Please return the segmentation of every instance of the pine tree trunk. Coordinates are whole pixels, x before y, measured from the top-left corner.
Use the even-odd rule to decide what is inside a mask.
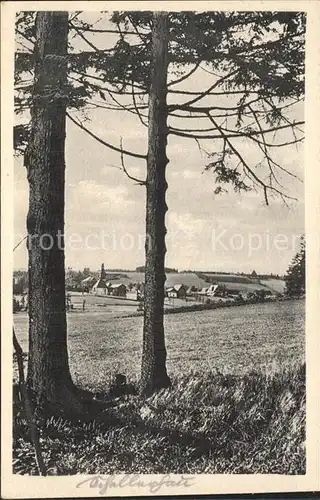
[[[29,262],[29,353],[27,383],[29,389],[36,398],[37,402],[48,401],[58,405],[73,404],[71,393],[73,386],[68,365],[65,283],[64,241],[65,167],[66,98],[64,94],[67,80],[67,58],[68,12],[37,12],[36,21],[35,73],[35,80],[31,118],[31,136],[25,160],[28,173],[29,189],[29,210],[27,219]]]
[[[163,317],[164,302],[165,269],[164,265],[166,249],[165,242],[166,229],[165,224],[165,216],[167,209],[165,197],[167,188],[165,173],[168,160],[166,156],[167,132],[167,79],[168,57],[168,14],[156,11],[153,16],[152,55],[151,85],[149,99],[149,121],[148,144],[147,173],[146,228],[146,238],[145,295],[144,314],[143,347],[141,375],[141,392],[145,394],[151,394],[154,390],[170,386],[170,381],[166,369],[166,354]]]

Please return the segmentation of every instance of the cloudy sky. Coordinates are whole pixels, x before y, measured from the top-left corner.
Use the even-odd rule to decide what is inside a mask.
[[[270,206],[265,206],[263,193],[254,191],[236,195],[230,187],[227,193],[213,194],[216,187],[212,172],[203,170],[209,160],[193,140],[169,136],[167,155],[170,161],[167,168],[168,189],[167,194],[168,211],[166,221],[168,231],[166,265],[180,269],[251,272],[284,273],[296,249],[297,239],[304,231],[303,184],[288,176],[281,177],[289,194],[298,198],[298,202],[290,202],[288,207],[279,199],[271,199]],[[68,120],[67,125],[66,160],[66,265],[76,269],[88,267],[96,271],[104,261],[106,268],[121,268],[132,269],[144,263],[145,189],[126,177],[120,166],[119,154],[104,147]],[[133,114],[98,109],[89,113],[91,121],[86,123],[87,127],[103,139],[118,146],[122,136],[124,149],[145,154],[147,147],[147,131]],[[20,159],[15,161],[14,231],[16,244],[26,233],[26,218],[28,203],[28,186],[25,169]],[[303,178],[303,148],[290,147],[278,148],[276,158],[279,164]],[[199,69],[187,86],[178,89],[204,90],[209,77],[203,70]],[[145,161],[127,158],[126,166],[131,175],[143,179],[146,174]],[[27,252],[23,243],[15,252],[15,268],[27,268]],[[257,152],[245,141],[238,145],[250,163],[255,164]],[[219,145],[206,141],[205,148],[214,152]],[[301,106],[294,111],[295,117],[300,119],[303,111]],[[197,120],[192,120],[192,125],[185,123],[189,128],[197,128]]]

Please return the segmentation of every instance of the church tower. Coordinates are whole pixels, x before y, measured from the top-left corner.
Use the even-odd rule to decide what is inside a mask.
[[[102,263],[101,268],[100,280],[101,279],[103,279],[103,281],[106,277],[106,272],[104,267],[104,263]]]

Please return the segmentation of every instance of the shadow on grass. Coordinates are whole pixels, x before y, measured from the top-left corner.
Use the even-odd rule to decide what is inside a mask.
[[[107,392],[94,395],[88,391],[81,391],[85,413],[80,415],[62,414],[49,407],[37,417],[47,462],[57,464],[57,474],[90,473],[108,473],[117,471],[159,473],[192,471],[197,474],[208,470],[212,472],[250,473],[254,472],[300,474],[304,472],[305,454],[303,446],[305,435],[305,366],[301,365],[295,369],[267,374],[258,372],[241,376],[214,374],[185,376],[175,380],[172,388],[160,391],[147,399],[138,396],[136,384],[114,383]],[[14,452],[17,472],[35,470],[30,453],[30,438],[21,407],[16,400],[14,411]],[[22,464],[20,457],[24,447],[29,454],[26,463]]]

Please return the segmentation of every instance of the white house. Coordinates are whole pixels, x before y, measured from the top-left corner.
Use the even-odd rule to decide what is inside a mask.
[[[186,296],[186,289],[184,285],[182,284],[177,284],[172,287],[167,288],[166,291],[168,297],[171,298],[179,298],[184,299]]]
[[[216,285],[212,285],[208,288],[207,293],[208,296],[214,296],[218,290],[219,286],[217,283]]]

